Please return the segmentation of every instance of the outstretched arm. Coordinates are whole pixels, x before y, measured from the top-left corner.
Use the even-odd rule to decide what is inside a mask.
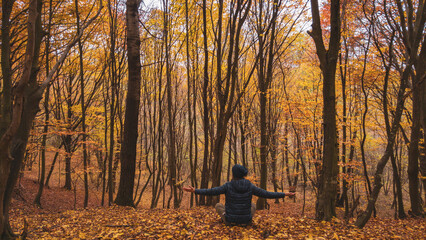
[[[221,185],[223,186],[207,189],[196,189],[193,187],[192,186],[184,187],[183,188],[184,191],[190,192],[201,195],[218,195],[226,193],[226,189],[224,185]]]
[[[266,198],[283,198],[286,196],[295,196],[295,193],[291,193],[275,192],[270,192],[252,185],[252,188],[253,194],[259,197]]]

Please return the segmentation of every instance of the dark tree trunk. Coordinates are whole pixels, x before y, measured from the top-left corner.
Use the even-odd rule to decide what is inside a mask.
[[[66,134],[67,135],[63,136],[64,140],[64,147],[66,152],[65,161],[65,180],[64,189],[69,190],[73,189],[72,188],[71,165],[71,161],[73,152],[72,133],[72,119],[73,115],[72,108],[72,83],[74,76],[68,76],[67,97],[66,101],[67,107],[67,115],[66,119],[67,123],[66,130]]]
[[[0,236],[3,240],[15,237],[10,227],[8,214],[13,190],[16,184],[24,157],[29,134],[36,114],[39,110],[39,105],[44,91],[59,67],[63,62],[70,50],[81,36],[80,34],[68,44],[54,67],[50,70],[46,80],[39,85],[37,81],[39,51],[42,38],[41,17],[42,1],[30,1],[28,21],[28,36],[22,77],[19,81],[16,86],[12,120],[6,131],[0,138],[0,211]],[[85,28],[92,23],[95,18],[99,15],[101,7],[95,17],[86,22]]]
[[[59,155],[59,152],[56,152],[54,157],[49,171],[46,178],[45,183],[44,182],[45,187],[49,188],[49,184],[51,176],[53,172],[57,159]]]
[[[83,45],[80,37],[78,41],[79,57],[79,64],[80,86],[80,100],[82,115],[81,123],[82,127],[82,142],[83,152],[84,184],[84,208],[86,208],[88,204],[88,186],[87,163],[87,154],[86,137],[87,139],[86,130],[86,122],[85,99],[85,92],[84,73],[83,50]],[[80,16],[78,4],[78,0],[75,0],[75,5],[77,30],[77,34],[80,34],[81,30],[80,21]]]
[[[2,89],[2,93],[0,96],[0,113],[2,116],[0,119],[0,136],[3,136],[9,126],[12,116],[11,117],[12,101],[12,69],[10,55],[11,54],[10,37],[11,23],[10,18],[13,7],[15,0],[11,0],[9,1],[2,1],[2,15],[1,38],[1,55]]]
[[[171,43],[169,41],[169,30],[170,26],[169,9],[169,4],[168,0],[163,1],[164,19],[164,30],[163,28],[164,36],[163,36],[165,47],[166,75],[166,82],[167,102],[168,124],[168,159],[169,181],[171,194],[169,198],[173,198],[173,204],[174,208],[178,208],[180,204],[178,195],[176,181],[177,183],[177,164],[176,143],[175,118],[173,108],[172,81],[171,77],[170,54]]]
[[[43,130],[42,142],[41,165],[41,173],[39,183],[39,188],[33,203],[40,207],[41,207],[41,198],[45,184],[45,180],[46,148],[47,137],[49,120],[49,104],[50,88],[50,84],[46,90],[45,95],[43,107],[44,107],[45,120]],[[52,9],[52,0],[49,0],[49,9],[48,28],[46,36],[45,49],[46,58],[45,62],[46,66],[46,75],[50,74],[49,73],[50,65],[49,53],[50,49],[50,35],[51,23],[53,14]]]
[[[402,196],[402,188],[401,183],[400,176],[396,162],[395,155],[393,152],[390,157],[393,171],[394,186],[396,191],[395,198],[397,200],[398,206],[396,207],[397,213],[397,217],[402,219],[406,217],[404,209],[403,201]],[[384,86],[383,91],[383,108],[386,130],[388,137],[391,133],[391,129],[388,111],[388,99],[387,95],[388,89],[389,76],[392,63],[393,60],[392,55],[389,58],[389,62],[386,66],[385,59],[384,55],[382,53],[382,60],[386,67],[385,68]],[[394,33],[392,33],[391,39],[389,45],[389,51],[392,52],[393,50]],[[376,38],[375,43],[377,48],[381,51],[379,47]],[[371,188],[369,188],[369,189],[371,193]]]
[[[422,125],[423,133],[423,145],[422,147],[423,151],[420,155],[420,170],[422,175],[422,179],[424,191],[424,206],[426,206],[426,108],[425,110],[426,102],[426,59],[426,44],[423,44],[417,64],[417,77],[421,79],[419,89],[420,87],[420,102],[421,102],[420,106],[422,106],[420,109],[420,124]]]
[[[217,25],[218,29],[217,44],[217,72],[216,93],[218,105],[216,129],[216,137],[215,137],[213,150],[212,185],[214,187],[220,186],[223,160],[223,151],[227,133],[227,129],[228,123],[238,105],[240,100],[249,80],[242,84],[242,92],[236,94],[236,88],[238,77],[238,63],[240,55],[240,51],[239,44],[242,27],[248,15],[252,1],[240,2],[239,0],[235,5],[235,7],[229,9],[231,17],[228,24],[229,30],[229,43],[227,60],[226,74],[224,80],[221,72],[222,64],[222,20],[223,1],[219,0],[219,19]],[[216,204],[220,200],[216,196],[211,203]],[[249,78],[250,79],[254,69],[252,69]],[[255,66],[257,63],[257,58],[256,60]]]
[[[201,178],[201,188],[208,188],[209,174],[210,170],[208,169],[209,147],[209,132],[210,126],[209,119],[208,96],[209,77],[208,72],[208,56],[207,33],[207,9],[206,0],[203,0],[203,4],[202,8],[203,14],[203,38],[204,60],[204,74],[202,95],[203,109],[203,119],[204,141],[204,147],[203,164]],[[205,200],[205,196],[200,196],[200,200],[199,204],[204,205],[206,204]]]
[[[375,203],[377,199],[381,189],[382,185],[382,177],[383,171],[390,157],[393,152],[393,147],[395,140],[404,105],[404,96],[406,83],[409,75],[409,68],[412,66],[408,66],[404,71],[402,76],[397,98],[397,104],[394,119],[393,119],[390,133],[388,136],[388,140],[385,152],[379,161],[377,165],[376,170],[374,177],[374,187],[372,190],[370,197],[368,201],[368,205],[366,209],[363,213],[359,215],[355,223],[355,225],[361,228],[365,226],[371,215],[375,207]]]
[[[323,163],[321,171],[319,190],[319,194],[316,206],[316,219],[330,221],[332,217],[336,215],[335,210],[335,206],[337,191],[337,176],[339,171],[338,166],[338,157],[336,119],[336,107],[335,84],[336,67],[338,58],[338,54],[340,47],[340,0],[332,0],[330,10],[330,34],[329,49],[326,50],[323,40],[318,2],[317,0],[311,0],[311,7],[313,20],[312,29],[309,33],[315,42],[317,53],[320,62],[320,66],[323,76],[323,103],[324,101],[323,114],[324,142],[323,151]]]
[[[136,153],[138,133],[138,123],[140,99],[141,71],[140,58],[139,14],[138,11],[140,1],[136,0],[127,0],[126,6],[127,6],[126,16],[127,34],[128,68],[128,87],[126,101],[125,120],[120,155],[121,168],[120,175],[120,182],[115,203],[124,206],[134,206],[133,197],[134,183],[136,163]]]
[[[111,0],[108,0],[108,11],[111,19],[110,24],[110,49],[109,53],[111,62],[109,67],[110,69],[110,89],[111,93],[110,98],[110,109],[109,113],[110,117],[109,130],[109,154],[107,154],[108,159],[107,170],[108,179],[107,183],[108,195],[108,205],[111,205],[113,201],[114,186],[113,177],[113,166],[115,143],[114,135],[115,130],[116,118],[117,99],[118,85],[117,67],[115,55],[116,28],[116,15],[112,12]],[[107,89],[107,95],[109,95],[109,86]],[[112,17],[114,14],[114,18]]]
[[[20,169],[24,158],[29,132],[32,126],[32,122],[38,110],[38,104],[42,97],[42,91],[37,91],[38,59],[42,37],[41,20],[41,15],[42,1],[32,1],[29,6],[28,25],[28,37],[23,68],[24,68],[21,78],[17,83],[14,98],[14,103],[12,109],[7,109],[8,112],[13,109],[10,121],[3,132],[0,138],[0,235],[0,239],[14,239],[15,236],[9,224],[9,209],[13,190],[18,178]],[[11,12],[13,5],[2,5],[2,7],[9,7]],[[35,91],[28,91],[29,88]],[[8,18],[5,22],[9,22]],[[3,56],[8,58],[11,56]]]
[[[189,11],[188,0],[185,0],[185,14],[186,46],[186,58],[187,92],[187,103],[188,115],[189,141],[189,156],[191,184],[192,186],[196,186],[196,166],[194,162],[193,156],[194,138],[196,139],[196,135],[194,135],[194,131],[197,128],[193,128],[193,122],[196,118],[192,116],[191,95],[191,90],[190,60],[190,56],[189,39],[190,35],[189,28]],[[194,195],[196,194],[191,193],[190,207],[193,207],[194,203]],[[195,95],[192,96],[195,98]]]
[[[224,5],[223,0],[218,0],[218,15],[216,39],[216,87],[218,102],[218,109],[216,127],[216,135],[214,141],[214,146],[212,149],[213,153],[212,182],[212,187],[216,187],[221,185],[221,181],[223,162],[223,154],[224,146],[226,138],[227,130],[227,124],[224,124],[225,116],[225,109],[226,103],[223,99],[224,94],[222,88],[222,55],[222,48],[223,14],[223,9]],[[210,203],[214,206],[219,200],[219,196],[213,196],[214,200]],[[232,32],[229,34],[233,34]]]
[[[412,108],[412,121],[410,143],[409,147],[408,166],[407,172],[408,172],[409,187],[409,191],[411,207],[411,214],[416,216],[420,216],[424,215],[423,207],[421,203],[421,198],[419,190],[419,159],[420,155],[419,148],[419,143],[421,136],[420,128],[421,126],[421,109],[426,107],[426,105],[422,105],[421,84],[425,84],[426,79],[425,72],[425,61],[422,55],[426,55],[426,47],[424,46],[426,43],[423,43],[420,55],[415,65],[416,71],[416,76],[412,78],[412,101],[413,99]]]
[[[339,199],[337,205],[345,207],[345,217],[349,210],[347,191],[348,189],[348,184],[345,175],[347,175],[346,161],[347,143],[346,144],[347,138],[347,106],[346,100],[347,102],[346,91],[346,81],[348,61],[349,56],[349,52],[346,40],[346,38],[343,39],[345,52],[344,63],[343,62],[343,57],[341,52],[339,56],[340,66],[339,68],[340,70],[342,88],[341,92],[342,92],[342,133],[342,150],[341,154],[342,170],[343,177],[342,181],[342,185],[341,198]]]
[[[259,99],[260,117],[259,125],[260,129],[260,188],[267,190],[267,164],[266,164],[268,152],[268,141],[266,112],[267,100],[267,96],[268,82],[267,84],[265,65],[266,57],[264,53],[265,52],[266,38],[264,35],[266,31],[265,26],[267,23],[263,22],[265,17],[263,12],[264,8],[264,4],[263,1],[259,1],[258,7],[259,15],[258,19],[257,28],[259,46],[259,50],[258,55],[259,55],[258,78]],[[265,209],[266,205],[266,198],[258,198],[256,205],[256,209],[261,210]]]
[[[418,52],[421,40],[424,39],[424,28],[426,17],[426,9],[424,6],[422,9],[418,8],[415,14],[413,8],[405,9],[410,12],[405,12],[400,1],[401,0],[396,0],[396,4],[398,8],[398,22],[389,20],[389,24],[398,24],[394,29],[401,30],[398,35],[404,38],[403,42],[405,46],[404,50],[407,57],[404,62],[405,67],[400,77],[400,84],[397,99],[397,105],[395,111],[394,117],[392,122],[390,134],[388,133],[386,150],[382,157],[378,162],[374,179],[374,187],[370,196],[366,210],[357,218],[355,225],[361,228],[365,226],[371,215],[382,186],[382,177],[383,171],[390,157],[393,153],[393,147],[399,126],[404,106],[405,97],[404,95],[408,80],[411,74],[413,65],[419,57]],[[412,16],[417,15],[415,24],[412,17]],[[407,22],[409,26],[407,32]],[[412,28],[414,24],[416,27]],[[408,33],[411,36],[407,36]],[[424,44],[422,48],[424,49]]]
[[[43,129],[43,133],[41,145],[42,145],[41,160],[41,166],[40,173],[39,186],[38,191],[34,200],[34,204],[35,204],[39,207],[41,207],[41,198],[45,184],[46,158],[46,148],[47,136],[49,120],[49,103],[48,105],[50,90],[50,86],[48,86],[46,91],[45,93],[44,108],[45,120]],[[48,63],[46,63],[46,66],[48,66]]]

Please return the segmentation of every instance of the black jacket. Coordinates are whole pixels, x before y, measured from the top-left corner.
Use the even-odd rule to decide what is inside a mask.
[[[252,195],[264,198],[282,198],[286,195],[281,192],[269,192],[263,189],[257,187],[252,184],[249,180],[245,179],[239,179],[237,180],[233,180],[224,184],[222,186],[209,189],[196,189],[194,194],[207,195],[216,195],[225,194],[226,198],[225,209],[225,213],[226,221],[232,223],[243,224],[250,223],[252,219],[251,212],[251,205]]]

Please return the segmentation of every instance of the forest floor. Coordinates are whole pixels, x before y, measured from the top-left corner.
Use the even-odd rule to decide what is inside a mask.
[[[273,200],[269,200],[270,209],[256,212],[251,226],[225,226],[212,207],[197,207],[189,208],[189,194],[184,195],[181,209],[149,209],[150,193],[144,193],[147,199],[136,209],[116,206],[106,207],[101,207],[99,194],[90,193],[89,209],[82,209],[82,191],[67,191],[58,187],[45,188],[42,199],[42,208],[38,208],[32,204],[38,186],[35,180],[22,177],[12,202],[10,217],[11,224],[15,232],[22,232],[24,225],[24,219],[28,222],[27,239],[177,239],[426,239],[426,219],[409,218],[402,220],[395,220],[391,218],[393,210],[389,209],[391,205],[378,207],[378,217],[371,219],[363,229],[356,228],[353,224],[354,217],[347,222],[343,221],[343,209],[338,208],[338,217],[329,222],[319,222],[314,219],[314,201],[310,198],[306,199],[306,210],[302,216],[303,199],[299,191],[297,201],[287,200],[276,205]]]

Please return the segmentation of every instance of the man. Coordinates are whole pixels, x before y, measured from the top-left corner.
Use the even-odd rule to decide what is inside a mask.
[[[186,191],[201,195],[216,195],[225,194],[226,200],[225,206],[219,202],[215,207],[225,224],[247,224],[251,223],[253,217],[256,209],[254,204],[251,201],[253,195],[264,198],[283,198],[286,196],[294,196],[296,193],[269,192],[255,186],[248,180],[243,177],[247,176],[248,171],[244,166],[237,164],[232,167],[233,180],[221,186],[209,189],[195,189],[191,186],[182,188]]]

